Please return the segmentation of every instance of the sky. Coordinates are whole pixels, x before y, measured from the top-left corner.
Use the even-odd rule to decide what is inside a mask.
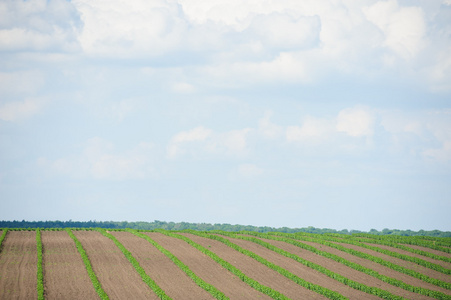
[[[451,230],[451,0],[445,0],[155,0],[0,0],[0,220],[154,221],[234,224],[296,228],[312,226],[322,228],[368,230],[372,229]]]

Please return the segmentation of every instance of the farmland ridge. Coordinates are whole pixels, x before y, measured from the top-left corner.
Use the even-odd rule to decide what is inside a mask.
[[[85,228],[16,228],[2,227],[0,231],[0,299],[220,299],[447,299],[451,299],[451,238],[424,236],[401,236],[357,234],[352,235],[332,233],[320,234],[302,232],[292,233],[278,231],[270,232],[213,230],[209,231],[156,229],[152,230]]]

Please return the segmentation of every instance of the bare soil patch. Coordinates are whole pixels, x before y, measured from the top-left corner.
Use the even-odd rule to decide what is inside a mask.
[[[257,291],[246,284],[233,274],[221,266],[209,257],[190,245],[180,239],[169,237],[160,233],[152,232],[146,234],[159,244],[172,253],[192,270],[194,273],[205,281],[213,285],[231,299],[272,299],[264,294]]]
[[[280,292],[292,299],[326,299],[326,297],[309,290],[297,284],[284,276],[249,257],[233,249],[218,241],[189,234],[183,234],[195,242],[203,246],[216,253],[218,256],[227,261],[239,269],[250,278],[252,278],[262,284]]]
[[[442,273],[419,265],[412,262],[410,262],[400,259],[387,255],[368,249],[353,245],[346,244],[336,243],[347,248],[355,250],[372,255],[372,256],[379,257],[385,260],[390,262],[421,273],[433,278],[439,279],[443,281],[450,282],[451,284],[451,276]],[[372,264],[380,266],[379,264]],[[390,270],[392,269],[386,268]],[[342,253],[344,252],[339,251]],[[399,272],[396,273],[400,274]],[[424,281],[419,281],[422,282]]]
[[[91,262],[93,269],[106,293],[110,299],[159,299],[156,295],[142,280],[138,273],[113,241],[96,231],[73,231],[74,234],[82,244]]]
[[[169,296],[174,299],[191,299],[195,300],[206,299],[215,299],[210,294],[200,287],[167,257],[147,241],[128,232],[111,232],[132,254],[138,261],[141,266],[146,272],[165,292]]]
[[[227,239],[243,248],[248,250],[281,267],[287,270],[301,278],[307,281],[324,287],[337,292],[351,299],[380,299],[379,297],[362,292],[351,288],[319,272],[291,259],[266,248],[250,241],[227,237]]]
[[[265,239],[261,239],[263,240],[309,261],[313,262],[354,281],[359,282],[368,286],[377,287],[388,291],[393,294],[401,296],[410,299],[432,299],[432,298],[404,290],[384,282],[376,278],[359,271],[353,269],[335,261],[313,253],[290,244],[284,242]],[[318,248],[323,251],[329,252],[342,257],[348,260],[372,269],[382,274],[379,269],[385,270],[384,275],[399,279],[407,283],[404,279],[415,279],[411,277],[392,270],[371,262],[323,245],[307,242],[302,242]],[[429,286],[434,286],[417,280],[420,284],[423,283]]]
[[[37,254],[36,231],[9,231],[3,241],[0,256],[0,299],[33,299],[37,298]]]
[[[43,249],[44,291],[46,299],[93,299],[98,298],[97,294],[90,279],[81,257],[71,237],[64,231],[42,231],[41,234]]]

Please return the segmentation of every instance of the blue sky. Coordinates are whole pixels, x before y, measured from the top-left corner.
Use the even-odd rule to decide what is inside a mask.
[[[0,1],[0,220],[87,220],[203,222],[283,227],[308,227],[364,230],[390,228],[420,230],[451,230],[451,1],[426,0],[422,1],[280,0],[138,0],[134,1],[64,0]]]

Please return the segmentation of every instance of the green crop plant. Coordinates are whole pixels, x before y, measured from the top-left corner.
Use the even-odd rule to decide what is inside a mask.
[[[165,294],[165,293],[158,285],[145,271],[140,265],[139,263],[127,249],[111,234],[100,228],[95,229],[106,237],[112,240],[125,256],[135,269],[141,277],[144,282],[149,286],[160,299],[167,300],[171,300],[171,298]]]
[[[8,228],[4,228],[2,231],[2,235],[0,237],[0,252],[2,249],[2,243],[6,236],[8,231],[10,230]]]
[[[261,284],[255,280],[247,276],[240,270],[228,262],[222,259],[217,255],[213,252],[196,243],[190,239],[181,235],[169,232],[161,229],[157,229],[153,231],[172,237],[180,239],[186,242],[208,256],[242,280],[244,282],[253,288],[271,297],[271,298],[280,300],[289,299],[288,297],[278,291],[266,286]]]
[[[39,228],[37,228],[36,231],[37,252],[37,286],[38,300],[43,300],[44,298],[44,286],[43,265],[42,267],[43,262],[42,243],[41,236],[41,232]]]
[[[155,247],[162,253],[168,257],[172,261],[186,274],[200,287],[209,293],[216,299],[221,300],[225,300],[229,299],[227,296],[212,285],[206,282],[199,277],[186,265],[181,261],[174,255],[169,251],[160,245],[148,236],[141,233],[136,230],[131,229],[127,229],[127,231],[137,236],[146,240]]]
[[[66,231],[69,235],[74,241],[76,245],[76,247],[81,256],[84,263],[89,276],[94,287],[96,292],[102,300],[108,300],[109,298],[105,291],[103,289],[94,271],[93,271],[91,263],[87,254],[82,245],[78,240],[71,230],[70,228],[66,228]]]

